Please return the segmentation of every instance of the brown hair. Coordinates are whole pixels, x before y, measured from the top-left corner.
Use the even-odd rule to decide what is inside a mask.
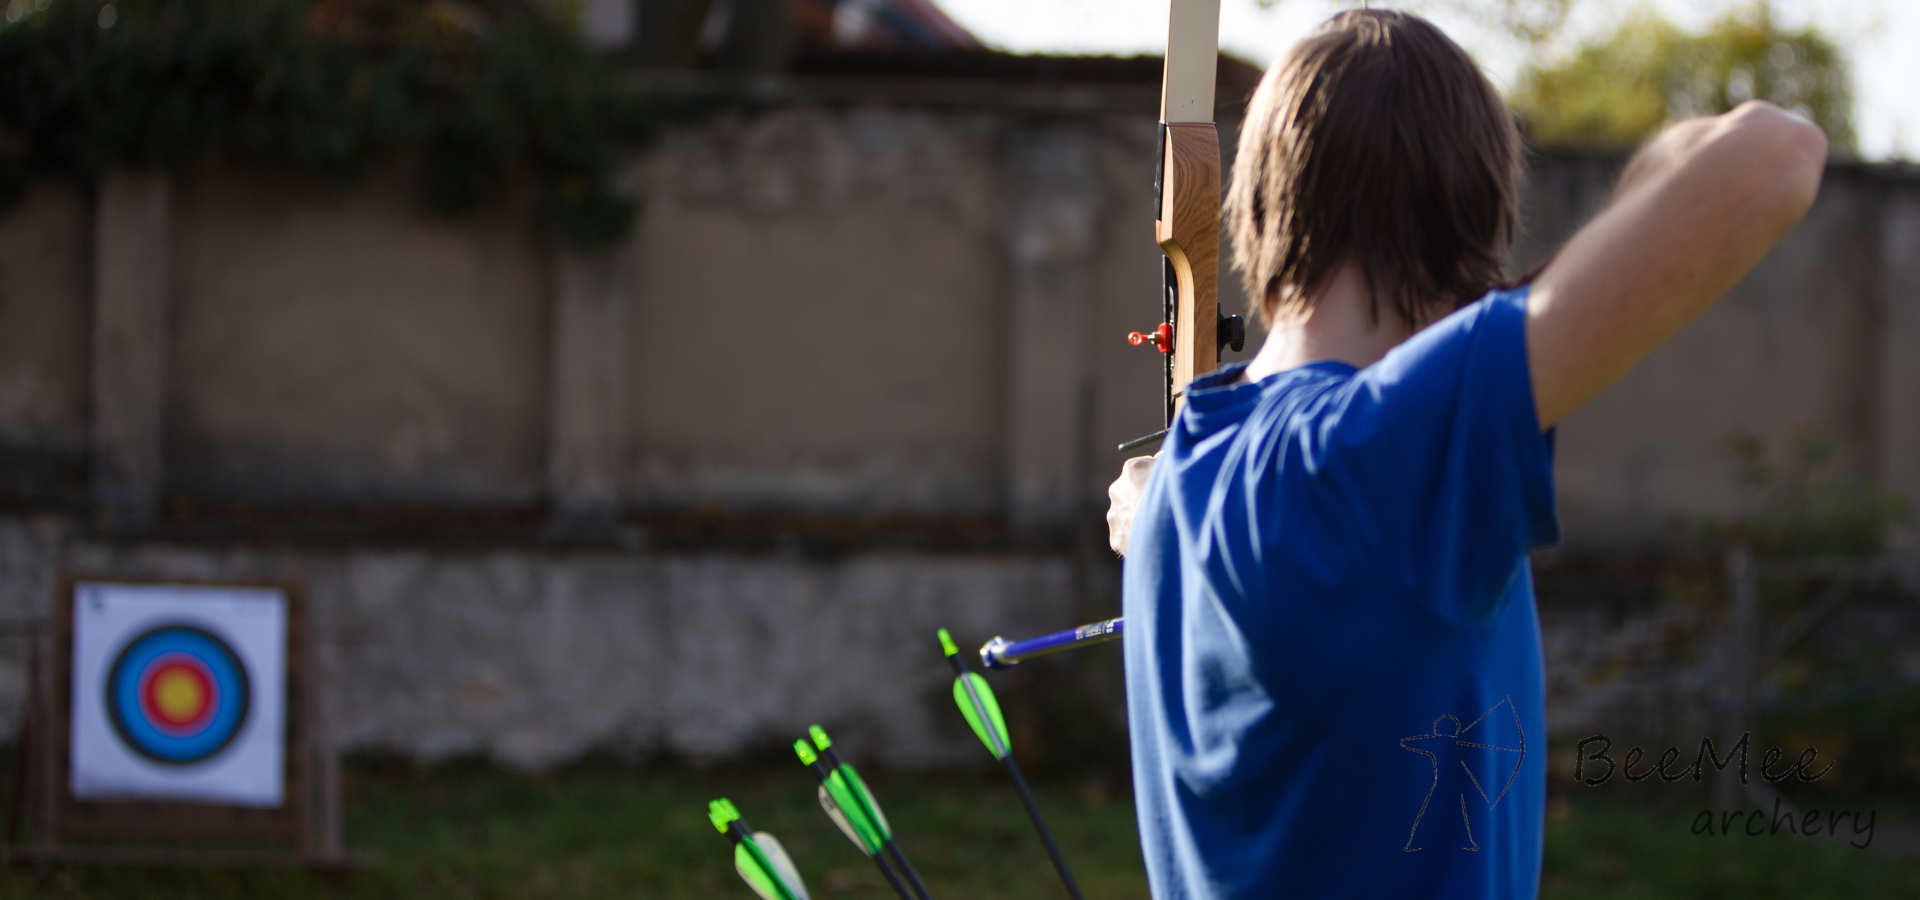
[[[1289,304],[1305,305],[1345,261],[1355,262],[1365,277],[1376,321],[1382,297],[1413,328],[1476,299],[1501,281],[1502,257],[1515,229],[1521,153],[1518,131],[1501,97],[1465,51],[1423,18],[1391,10],[1350,10],[1328,20],[1266,72],[1247,109],[1227,202],[1227,222],[1235,264],[1263,322]]]

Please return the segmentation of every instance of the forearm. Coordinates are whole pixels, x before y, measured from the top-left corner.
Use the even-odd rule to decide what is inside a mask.
[[[1612,195],[1612,202],[1618,202],[1636,192],[1648,189],[1663,177],[1684,169],[1690,163],[1697,165],[1715,140],[1731,137],[1749,142],[1769,140],[1783,124],[1799,122],[1791,114],[1764,102],[1750,101],[1722,115],[1698,117],[1671,123],[1646,141],[1623,169]]]
[[[1692,151],[1708,138],[1720,116],[1691,118],[1669,124],[1642,143],[1623,169],[1607,202],[1609,208],[1647,187],[1661,176],[1678,169]],[[1515,285],[1533,283],[1554,261],[1558,254],[1558,250],[1539,261],[1525,274],[1514,280]]]
[[[1655,138],[1630,163],[1608,208],[1569,242],[1536,281],[1529,311],[1528,344],[1540,421],[1549,426],[1620,376],[1636,361],[1677,332],[1742,277],[1807,210],[1817,191],[1827,145],[1818,129],[1770,105],[1749,103],[1726,115],[1680,123]]]
[[[1660,175],[1678,168],[1688,155],[1706,140],[1721,116],[1688,119],[1669,124],[1643,143],[1624,168],[1613,192],[1612,203],[1638,189],[1643,188]]]

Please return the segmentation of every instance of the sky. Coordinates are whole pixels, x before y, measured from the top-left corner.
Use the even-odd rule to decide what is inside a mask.
[[[1863,159],[1920,159],[1920,2],[1905,0],[1771,0],[1776,23],[1791,30],[1815,24],[1846,51],[1854,83],[1854,123]],[[1113,54],[1160,53],[1164,48],[1168,0],[937,0],[942,9],[993,47],[1014,52]],[[1353,5],[1332,0],[1276,0],[1264,8],[1255,0],[1221,0],[1222,48],[1265,67],[1294,40],[1338,8]],[[1750,6],[1753,0],[1573,0],[1569,21],[1547,52],[1563,54],[1582,41],[1604,34],[1637,9],[1650,8],[1684,28],[1699,29],[1721,14]],[[1512,87],[1526,58],[1518,41],[1450,12],[1464,3],[1415,0],[1411,3],[1378,3],[1382,6],[1410,6],[1431,18],[1477,57],[1490,76],[1503,90]]]

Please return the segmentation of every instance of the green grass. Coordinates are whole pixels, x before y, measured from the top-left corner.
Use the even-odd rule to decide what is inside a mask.
[[[373,867],[341,881],[291,872],[80,868],[0,871],[0,898],[411,898],[646,898],[650,900],[752,898],[733,873],[726,843],[704,821],[706,800],[729,795],[754,827],[774,833],[788,846],[815,898],[884,898],[892,896],[874,868],[827,825],[811,794],[811,784],[797,766],[758,770],[623,769],[591,766],[552,776],[517,776],[471,767],[421,771],[357,767],[348,778],[349,843],[376,858]],[[1653,809],[1588,796],[1571,805],[1556,801],[1550,821],[1542,896],[1553,898],[1740,898],[1920,896],[1920,858],[1884,823],[1872,849],[1858,852],[1837,841],[1796,838],[1713,838],[1690,835],[1691,810]],[[1055,898],[1061,891],[1009,785],[989,772],[944,778],[873,771],[868,777],[911,858],[937,896],[953,897]],[[1038,784],[1040,800],[1087,897],[1136,898],[1147,894],[1127,795],[1099,782]]]
[[[1673,805],[1651,807],[1614,800],[1581,799],[1577,804],[1553,803],[1547,832],[1541,897],[1574,900],[1679,900],[1797,898],[1881,898],[1920,896],[1920,850],[1913,827],[1888,820],[1889,807],[1877,815],[1872,842],[1863,850],[1848,845],[1849,840],[1860,840],[1843,821],[1843,837],[1780,835],[1748,837],[1739,823],[1733,836],[1694,834],[1693,825],[1702,807]]]

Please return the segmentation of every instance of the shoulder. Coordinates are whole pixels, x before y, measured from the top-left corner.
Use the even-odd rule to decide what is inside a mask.
[[[1376,378],[1395,374],[1413,368],[1430,357],[1460,357],[1476,350],[1491,349],[1483,345],[1490,343],[1510,344],[1523,349],[1525,321],[1530,288],[1525,285],[1513,288],[1493,290],[1423,329],[1392,350],[1382,360],[1362,371],[1363,375]]]

